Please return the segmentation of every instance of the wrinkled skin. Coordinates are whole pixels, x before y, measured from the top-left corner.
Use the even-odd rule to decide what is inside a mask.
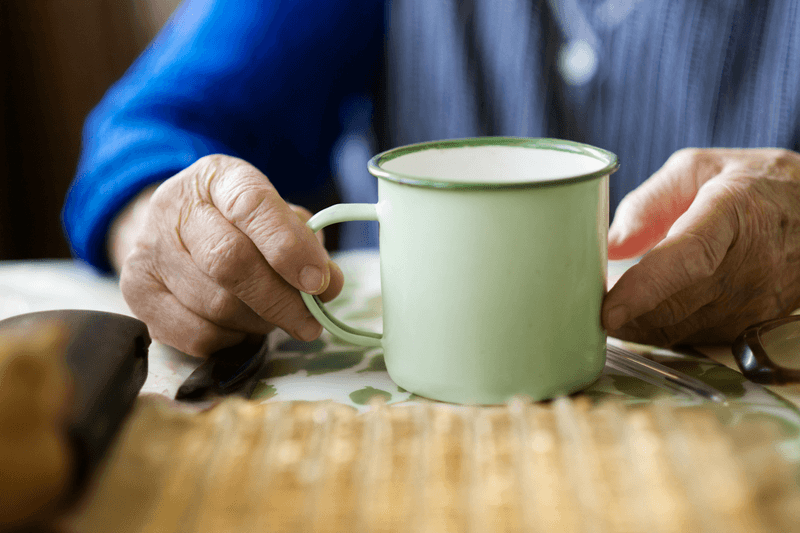
[[[262,335],[279,326],[299,340],[314,340],[323,330],[303,304],[299,290],[318,295],[326,302],[340,293],[344,275],[330,259],[321,242],[305,224],[310,215],[306,210],[286,203],[265,176],[245,161],[222,155],[206,156],[161,184],[150,197],[143,223],[136,231],[132,251],[126,254],[120,273],[121,290],[132,311],[147,324],[153,338],[192,355],[204,357],[219,349],[239,343],[249,335]]]
[[[744,328],[756,322],[787,314],[800,304],[800,154],[783,149],[686,149],[675,153],[658,172],[622,200],[609,233],[609,258],[620,259],[644,255],[640,262],[623,275],[606,296],[601,316],[611,336],[654,345],[731,342]],[[203,356],[241,341],[249,334],[265,334],[276,326],[305,341],[319,337],[321,327],[303,305],[298,289],[332,300],[342,289],[343,275],[304,223],[311,215],[303,209],[284,202],[264,175],[243,160],[217,155],[205,157],[160,185],[150,199],[142,226],[136,229],[132,253],[126,253],[121,270],[121,289],[132,311],[148,324],[152,337],[192,355]],[[309,265],[319,270],[316,276],[303,269]]]
[[[610,336],[654,345],[729,343],[747,326],[763,320],[788,314],[800,305],[800,154],[783,149],[686,149],[675,153],[662,168],[621,202],[609,233],[609,259],[633,258],[647,252],[638,263],[623,275],[605,297],[602,318]]]

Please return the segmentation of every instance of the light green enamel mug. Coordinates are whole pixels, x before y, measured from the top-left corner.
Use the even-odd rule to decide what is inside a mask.
[[[609,175],[619,167],[615,154],[586,144],[553,139],[486,137],[421,143],[389,150],[369,160],[369,171],[378,178],[378,204],[336,204],[316,214],[307,224],[315,231],[334,223],[355,220],[378,220],[380,227],[379,237],[383,323],[382,334],[353,328],[334,317],[316,296],[302,295],[310,311],[331,334],[357,345],[382,347],[389,375],[398,385],[423,397],[455,403],[496,404],[520,394],[539,400],[576,392],[595,381],[605,365],[606,335],[601,324],[601,305],[606,288]]]

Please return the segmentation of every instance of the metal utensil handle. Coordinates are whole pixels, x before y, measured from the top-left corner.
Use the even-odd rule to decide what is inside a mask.
[[[690,389],[675,384],[665,379],[661,376],[652,374],[644,370],[636,364],[625,360],[613,354],[607,354],[606,367],[621,374],[634,377],[645,382],[674,394],[687,397],[691,399],[705,399],[705,397]]]
[[[607,358],[613,366],[626,368],[654,378],[662,382],[666,382],[678,387],[682,391],[688,391],[693,394],[715,402],[726,402],[727,398],[722,392],[697,379],[662,365],[623,348],[609,344],[607,348]],[[670,387],[673,391],[676,387]]]

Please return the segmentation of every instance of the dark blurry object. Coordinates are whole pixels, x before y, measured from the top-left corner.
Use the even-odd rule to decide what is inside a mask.
[[[125,418],[130,411],[147,376],[147,351],[151,341],[145,324],[135,318],[106,312],[79,310],[56,310],[19,315],[0,321],[0,389],[0,429],[2,453],[8,460],[0,470],[0,492],[14,494],[39,494],[41,486],[49,487],[52,493],[41,501],[41,510],[24,497],[18,497],[0,513],[0,526],[22,521],[41,520],[74,502],[81,494],[94,470],[102,460]],[[35,461],[50,462],[42,467],[30,461],[30,447],[41,447],[47,453]],[[52,492],[56,486],[62,488],[57,498]]]
[[[60,212],[67,189],[77,166],[83,123],[89,111],[145,47],[178,4],[180,0],[1,0],[0,5],[0,259],[25,259],[47,257],[67,257],[69,253],[60,222]]]
[[[177,391],[176,400],[198,401],[226,395],[238,395],[248,399],[261,377],[265,368],[268,354],[268,336],[254,336],[235,346],[225,348],[214,353],[207,359],[188,377]]]
[[[749,327],[739,335],[732,347],[733,354],[744,376],[754,382],[764,384],[782,384],[800,382],[800,314],[792,316],[765,321]]]

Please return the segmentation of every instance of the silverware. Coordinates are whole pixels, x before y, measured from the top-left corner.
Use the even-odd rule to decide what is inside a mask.
[[[628,350],[608,343],[606,364],[610,368],[624,374],[633,376],[651,384],[694,399],[699,398],[716,402],[725,403],[728,398],[720,391],[699,380],[655,362]]]

